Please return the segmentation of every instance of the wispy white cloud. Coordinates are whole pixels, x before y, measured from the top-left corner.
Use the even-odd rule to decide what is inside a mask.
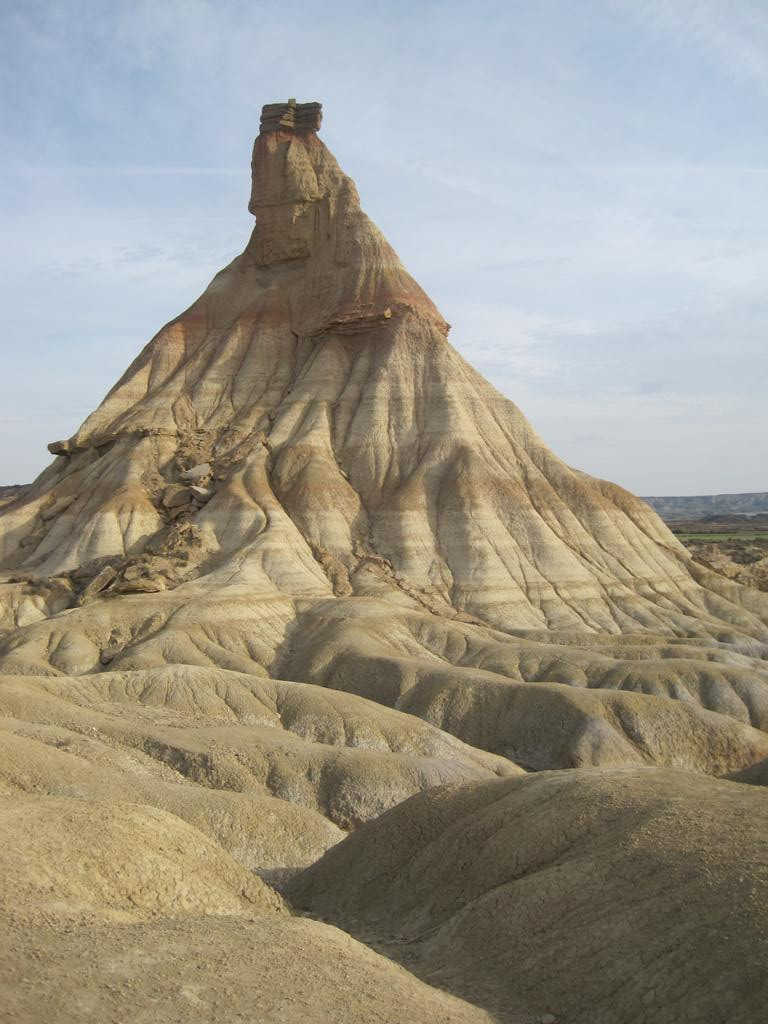
[[[756,86],[768,93],[768,8],[762,0],[674,0],[639,0],[633,4],[618,0],[617,7],[682,48],[697,53],[711,65],[737,83]]]

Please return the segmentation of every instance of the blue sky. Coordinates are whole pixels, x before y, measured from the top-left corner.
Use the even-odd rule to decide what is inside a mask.
[[[59,0],[55,3],[5,0],[0,5],[0,216],[4,225],[0,272],[3,310],[0,483],[28,481],[48,463],[47,441],[71,435],[147,340],[200,293],[217,270],[244,248],[253,223],[247,211],[250,151],[262,104],[290,96],[324,103],[323,138],[358,184],[363,204],[452,324],[451,342],[523,410],[552,447],[573,465],[647,495],[766,490],[768,351],[768,0],[575,0],[285,3],[232,0]]]

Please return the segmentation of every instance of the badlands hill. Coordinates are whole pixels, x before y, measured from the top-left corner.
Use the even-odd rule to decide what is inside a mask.
[[[73,437],[50,444],[54,460],[38,479],[0,508],[0,813],[4,819],[1,979],[16,1020],[133,1019],[344,1021],[745,1021],[766,998],[765,767],[768,760],[768,597],[698,565],[644,501],[562,463],[539,439],[520,411],[465,363],[447,340],[448,324],[359,206],[357,191],[318,136],[320,105],[289,102],[265,107],[253,153],[250,209],[257,221],[247,246],[189,309],[159,331]]]

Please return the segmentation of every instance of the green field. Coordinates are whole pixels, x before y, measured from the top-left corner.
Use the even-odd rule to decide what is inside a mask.
[[[673,531],[682,542],[689,542],[718,543],[723,541],[757,543],[768,543],[768,531],[713,532],[681,532]]]

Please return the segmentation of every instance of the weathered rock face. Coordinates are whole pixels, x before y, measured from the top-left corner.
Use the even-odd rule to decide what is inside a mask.
[[[557,781],[517,788],[523,769],[595,769],[585,788],[565,782],[559,801],[572,811],[594,799],[602,839],[594,854],[606,872],[617,855],[632,867],[624,840],[646,812],[645,773],[673,792],[682,768],[681,800],[705,800],[714,775],[761,782],[768,746],[768,598],[697,565],[649,507],[623,490],[566,466],[542,443],[518,409],[468,366],[447,341],[448,325],[361,209],[356,190],[318,137],[320,105],[290,102],[266,106],[253,154],[250,208],[257,221],[245,251],[217,275],[196,303],[157,333],[74,437],[52,443],[53,464],[0,509],[0,787],[16,832],[33,803],[42,840],[9,846],[30,907],[13,940],[63,952],[29,997],[13,988],[21,1020],[40,1020],[54,997],[62,1020],[114,1016],[112,950],[174,947],[197,964],[214,932],[239,980],[222,996],[221,972],[198,970],[194,982],[224,1020],[244,1005],[231,995],[252,984],[253,934],[264,935],[318,982],[289,1020],[370,1020],[356,990],[331,1014],[338,992],[307,945],[343,959],[358,985],[392,991],[374,1004],[382,1020],[402,1020],[407,1005],[414,1020],[488,1020],[486,1012],[429,989],[331,929],[271,916],[261,888],[243,901],[242,870],[281,885],[350,832],[414,794],[424,795],[446,784],[467,782],[467,794],[529,794],[534,805]],[[59,849],[80,849],[77,834],[47,844],[42,833],[77,832],[84,801],[97,802],[98,854],[66,898],[106,921],[98,948],[57,918],[35,878],[49,876]],[[476,995],[452,958],[453,938],[441,932],[445,953],[421,959],[445,987],[496,1012],[509,969],[497,949]],[[610,1024],[640,1021],[632,1000],[611,1003],[611,985],[632,976],[643,940],[623,945],[625,964],[604,983],[595,968],[586,987]],[[163,893],[148,896],[172,922],[113,924],[134,897],[147,856],[164,865]],[[155,1015],[159,984],[169,1018],[184,1018],[188,978],[177,964],[129,1004],[135,1018]],[[637,779],[638,811],[618,818],[616,837],[602,829],[605,794],[626,769]],[[552,845],[552,819],[527,816],[524,848],[502,829],[511,879],[519,858]],[[86,999],[59,996],[71,961],[99,959]],[[540,975],[514,986],[504,1019],[529,1024],[548,1007],[524,1004]],[[146,838],[129,852],[132,875],[110,884],[110,852],[134,829]],[[641,985],[677,1013],[662,960],[654,953]],[[260,968],[284,992],[295,991],[295,975],[266,956]],[[570,975],[548,1008],[577,1012]],[[175,820],[177,860],[162,861],[165,819]],[[471,927],[455,939],[458,960],[473,965]],[[464,865],[476,855],[447,843],[444,863]],[[574,945],[559,917],[551,923],[552,944]],[[663,893],[665,864],[649,862],[655,893]],[[690,978],[704,976],[706,944],[698,944]],[[764,935],[757,910],[743,925],[756,940]],[[128,959],[125,977],[144,976],[144,960]],[[221,875],[216,897],[205,903],[206,878]],[[748,874],[756,850],[744,848],[737,871]],[[654,937],[662,910],[652,911],[645,931]],[[696,1020],[719,1021],[699,1000]],[[374,837],[390,843],[386,814]],[[466,841],[481,851],[484,825]],[[261,914],[251,931],[238,917]],[[278,1007],[261,988],[259,1007]],[[14,952],[0,967],[18,973]]]
[[[319,108],[290,102],[266,107],[253,153],[250,207],[257,221],[246,251],[218,274],[198,301],[156,335],[72,438],[56,444],[57,458],[39,479],[0,511],[1,563],[16,581],[0,590],[5,627],[24,627],[0,641],[0,665],[8,671],[75,673],[189,662],[317,681],[395,703],[473,736],[474,705],[489,701],[475,670],[493,665],[495,680],[617,687],[697,702],[712,711],[764,728],[768,599],[698,567],[649,507],[623,490],[569,468],[542,443],[518,409],[469,367],[447,341],[447,323],[361,209],[356,190],[317,135]],[[437,656],[454,674],[437,707],[422,683]],[[728,663],[726,689],[713,688],[711,662]],[[58,615],[65,595],[82,608]],[[489,744],[496,750],[510,747],[498,736]],[[556,642],[557,659],[541,647]],[[461,672],[475,672],[471,687]]]
[[[288,103],[280,117],[269,107],[253,152],[251,208],[257,223],[244,253],[220,273],[192,307],[160,331],[72,439],[54,444],[58,459],[0,519],[1,565],[48,577],[103,558],[129,558],[176,543],[176,521],[194,529],[195,545],[181,544],[194,566],[188,574],[216,586],[237,580],[257,597],[316,598],[337,593],[413,601],[440,615],[464,614],[500,628],[623,632],[638,629],[687,634],[697,630],[692,618],[714,613],[751,637],[766,637],[765,608],[735,586],[716,604],[691,577],[687,553],[643,503],[613,486],[570,469],[544,446],[516,407],[476,374],[446,342],[447,324],[361,209],[356,190],[317,135],[315,106]],[[194,493],[179,486],[200,463],[210,468],[210,488]]]

